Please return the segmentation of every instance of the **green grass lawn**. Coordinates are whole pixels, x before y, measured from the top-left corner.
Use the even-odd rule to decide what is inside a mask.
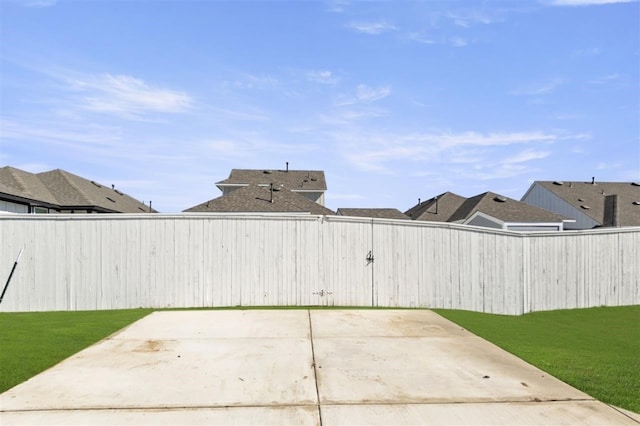
[[[134,310],[122,310],[77,312],[0,313],[0,393],[24,381],[79,351],[104,338],[136,320],[150,313],[152,309],[138,309]]]
[[[439,314],[571,385],[604,402],[640,413],[640,306],[628,306],[554,311],[532,313],[521,316],[508,316],[449,310],[434,310]]]

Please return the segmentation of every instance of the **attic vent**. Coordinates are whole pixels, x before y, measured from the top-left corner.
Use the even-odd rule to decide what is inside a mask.
[[[632,204],[635,205],[640,205],[640,201],[633,201]]]
[[[92,180],[91,183],[96,186],[100,188],[102,187],[101,185],[96,182]]]
[[[581,208],[586,210],[590,209],[590,206],[586,205],[580,205]]]
[[[584,202],[584,199],[580,198],[578,198],[579,203],[580,202]]]
[[[317,179],[313,177],[312,176],[310,180],[315,182],[316,180],[317,182]]]
[[[264,170],[263,173],[266,174],[270,174],[273,173],[269,170]]]
[[[106,197],[106,199],[114,203],[117,202],[115,200],[109,197]]]
[[[631,185],[634,186],[640,186],[640,182],[632,182]]]
[[[125,195],[123,193],[116,189],[115,192],[120,195],[123,196],[121,195]]]
[[[563,185],[563,182],[561,181],[554,181],[553,184],[556,185]]]
[[[494,201],[499,202],[505,202],[507,201],[505,197],[501,196],[496,196],[495,198],[494,196]]]

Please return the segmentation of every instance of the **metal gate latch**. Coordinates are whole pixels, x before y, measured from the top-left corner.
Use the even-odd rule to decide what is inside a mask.
[[[370,250],[367,255],[366,259],[367,261],[367,265],[368,265],[374,262],[374,257],[371,250]]]

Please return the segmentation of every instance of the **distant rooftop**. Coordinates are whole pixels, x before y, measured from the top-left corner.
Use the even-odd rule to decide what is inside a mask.
[[[566,218],[556,213],[537,207],[491,192],[486,192],[470,198],[466,198],[450,192],[446,192],[423,202],[421,202],[404,213],[413,220],[443,222],[462,222],[479,212],[504,222],[521,222],[536,223],[561,222]]]
[[[149,212],[151,208],[113,187],[104,185],[60,169],[34,174],[8,166],[0,169],[0,193],[5,194],[5,198],[12,198],[17,202],[36,203],[60,210],[88,210],[117,213],[134,213]]]
[[[540,185],[597,222],[602,226],[640,226],[640,182],[600,182],[593,179],[587,182],[551,181],[536,181],[533,185]]]
[[[338,215],[347,216],[363,217],[376,218],[399,219],[408,219],[410,218],[397,209],[393,208],[340,208],[336,211]]]
[[[419,200],[418,204],[406,211],[405,214],[413,220],[425,221],[446,222],[464,202],[466,198],[451,192],[446,192],[437,196],[424,201]]]
[[[264,169],[260,170],[244,169],[232,169],[228,178],[215,184],[221,189],[226,186],[245,186],[250,184],[259,185],[268,185],[272,183],[280,185],[284,185],[287,189],[294,191],[327,191],[327,186],[324,171],[312,170],[276,170]]]
[[[222,196],[205,202],[185,210],[184,212],[275,212],[307,213],[317,215],[334,215],[335,212],[298,194],[287,189],[276,185],[272,192],[271,187],[252,185],[242,187],[232,192]]]

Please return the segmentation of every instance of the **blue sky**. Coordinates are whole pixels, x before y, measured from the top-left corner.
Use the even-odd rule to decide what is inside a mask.
[[[490,190],[519,200],[534,180],[640,181],[640,3],[631,0],[449,1],[108,1],[0,0],[0,163],[35,172],[59,168],[117,188],[165,213],[177,212],[221,195],[214,182],[225,179],[232,168],[282,169],[288,160],[291,169],[325,170],[328,184],[327,207],[394,207],[404,211],[422,199],[450,190],[466,197]]]

